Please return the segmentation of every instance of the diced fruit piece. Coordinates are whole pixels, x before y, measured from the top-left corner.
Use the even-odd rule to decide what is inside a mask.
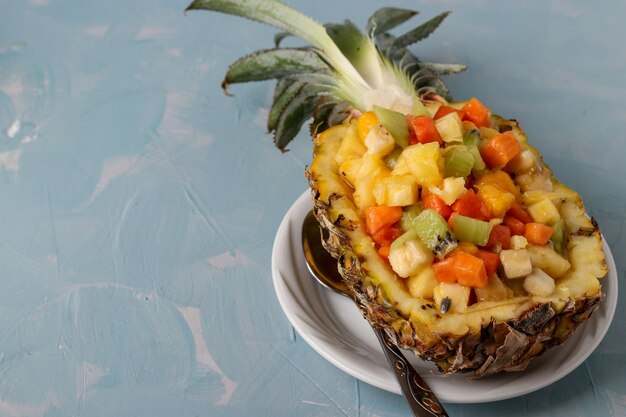
[[[414,135],[416,143],[420,143],[423,144],[433,142],[441,143],[442,139],[438,131],[432,118],[428,116],[409,116],[408,119],[409,125]]]
[[[479,246],[484,246],[487,244],[493,225],[487,222],[476,219],[458,214],[456,214],[453,221],[454,225],[454,234],[458,240],[471,242]]]
[[[390,251],[390,245],[383,245],[378,249],[378,253],[384,258],[388,260],[388,258]]]
[[[433,253],[437,258],[442,259],[457,246],[457,241],[453,236],[445,220],[436,211],[429,209],[425,209],[413,220],[413,227],[419,238]]]
[[[445,282],[452,283],[456,282],[456,277],[454,269],[454,263],[455,259],[451,256],[448,257],[433,264],[433,269],[435,273],[436,279],[440,282]]]
[[[449,219],[452,210],[440,197],[433,193],[428,192],[424,194],[422,199],[423,207],[426,209],[431,209],[435,211],[439,214],[445,219]]]
[[[458,251],[453,254],[454,260],[454,271],[457,282],[462,285],[473,287],[482,288],[486,286],[488,281],[485,265],[482,259],[478,257],[462,251]]]
[[[416,232],[411,228],[403,233],[395,239],[391,245],[391,249],[395,249],[399,248],[405,244],[403,243],[405,243],[410,240],[419,239]]]
[[[552,224],[558,221],[561,217],[557,208],[554,204],[548,197],[545,197],[538,202],[527,206],[527,210],[533,221],[537,223],[548,224]]]
[[[544,224],[532,222],[525,225],[524,237],[528,240],[529,243],[537,245],[546,245],[550,239],[554,231],[553,228]]]
[[[483,159],[489,168],[501,168],[514,158],[521,153],[521,147],[519,142],[513,133],[509,131],[496,135],[481,147],[480,152]]]
[[[482,220],[485,220],[489,218],[489,210],[480,197],[470,188],[466,193],[451,205],[453,211],[459,214],[470,217]]]
[[[461,177],[449,177],[444,179],[441,187],[432,186],[428,188],[429,192],[434,194],[441,198],[447,205],[454,203],[457,199],[464,195],[468,191],[465,187],[465,179]]]
[[[434,186],[438,186],[442,184],[443,178],[439,166],[443,164],[443,160],[440,147],[437,143],[433,143],[411,145],[404,150],[398,161],[397,165],[392,172],[395,174],[403,174],[410,173],[415,177],[419,185],[426,187]]]
[[[435,120],[439,119],[451,113],[457,113],[460,118],[463,119],[465,115],[465,111],[453,108],[453,107],[445,105],[441,105],[438,109],[434,117]]]
[[[503,218],[505,214],[515,201],[515,197],[514,194],[504,191],[490,184],[484,184],[482,185],[477,185],[478,191],[478,195],[485,203],[493,217]]]
[[[505,170],[515,174],[520,175],[529,171],[538,166],[537,158],[535,156],[530,150],[526,149],[527,150],[523,150],[506,165]]]
[[[384,157],[393,151],[395,147],[395,140],[387,130],[387,129],[380,125],[374,125],[370,130],[364,141],[368,154],[374,154],[381,157]]]
[[[376,115],[373,111],[369,111],[361,114],[357,120],[357,137],[364,143],[367,136],[371,128],[376,125],[380,123]]]
[[[400,247],[396,246],[390,250],[388,257],[390,264],[395,273],[401,277],[405,278],[416,273],[425,266],[431,264],[433,259],[433,254],[418,238],[405,241]]]
[[[397,164],[398,159],[402,153],[402,149],[398,147],[395,147],[393,151],[387,155],[384,159],[386,165],[391,169],[395,168]]]
[[[529,275],[532,271],[532,266],[529,254],[526,249],[519,249],[517,250],[502,250],[500,253],[500,259],[504,272],[506,278],[511,279],[520,278]]]
[[[458,142],[460,143],[463,142],[463,130],[462,123],[461,119],[457,113],[453,112],[435,121],[435,126],[438,133],[442,140],[447,143]]]
[[[380,206],[367,207],[363,212],[368,234],[373,235],[384,227],[389,226],[399,221],[402,216],[403,212],[400,207]]]
[[[510,248],[513,249],[523,249],[527,247],[528,245],[528,241],[524,236],[518,235],[514,235],[512,236],[511,237],[511,243]]]
[[[491,123],[490,118],[490,110],[476,98],[472,98],[463,106],[463,110],[466,114],[466,118],[473,122],[477,126],[490,126]]]
[[[481,288],[487,285],[488,276],[485,264],[481,257],[473,255],[462,250],[457,250],[441,261],[437,262],[433,266],[437,280],[441,282],[457,282],[462,285]]]
[[[547,246],[536,246],[530,245],[526,248],[530,258],[532,267],[539,268],[550,275],[552,277],[556,279],[563,277],[570,269],[571,265],[569,261],[554,251],[554,250]]]
[[[482,250],[478,250],[474,255],[478,257],[484,261],[486,272],[489,277],[497,273],[497,270],[500,264],[500,258],[498,254],[490,251]]]
[[[511,233],[509,228],[504,225],[494,224],[491,230],[487,244],[485,246],[486,249],[493,250],[497,252],[503,249],[509,249],[511,245]]]
[[[388,246],[403,234],[402,230],[397,227],[390,225],[382,228],[373,234],[371,236],[373,241],[380,247],[384,246]]]
[[[393,206],[408,206],[414,204],[418,201],[419,188],[417,183],[411,175],[390,175],[379,179],[373,189],[373,194],[378,205]]]
[[[411,275],[406,282],[409,292],[412,296],[417,298],[432,299],[434,296],[433,289],[440,283],[436,278],[434,270],[431,266],[426,266],[414,275]]]
[[[503,224],[509,227],[512,235],[524,235],[525,229],[525,224],[520,220],[514,217],[506,214],[503,220]]]
[[[520,195],[520,194],[514,182],[509,175],[505,172],[501,170],[495,170],[493,171],[488,171],[477,180],[476,180],[474,186],[479,187],[485,185],[492,185],[500,190],[514,195],[517,199]]]
[[[466,311],[468,306],[471,289],[470,287],[464,286],[457,283],[450,283],[442,282],[434,288],[434,300],[441,313],[462,313]]]
[[[514,202],[509,209],[508,213],[506,214],[516,218],[524,223],[528,223],[533,221],[532,217],[528,214],[528,213],[522,206],[522,205],[517,202]]]
[[[373,110],[380,123],[387,129],[396,142],[401,148],[405,148],[408,146],[409,134],[408,126],[406,116],[399,112],[374,105]]]
[[[402,217],[400,221],[400,225],[402,230],[406,232],[406,231],[413,230],[413,222],[416,217],[423,211],[423,207],[419,201],[418,203],[404,208]]]
[[[553,278],[552,278],[542,270],[537,268],[533,268],[532,273],[524,278],[523,284],[523,288],[530,294],[543,297],[547,297],[554,292],[556,286]]]
[[[509,298],[512,292],[502,281],[496,274],[490,275],[487,286],[483,288],[475,288],[474,291],[476,295],[478,302],[487,301],[496,301],[505,300]]]
[[[446,177],[467,177],[471,172],[474,166],[474,157],[466,146],[454,146],[447,149],[444,156],[444,173]]]
[[[474,244],[468,241],[459,241],[458,244],[458,250],[463,251],[469,253],[473,255],[476,255],[479,251],[478,247]]]

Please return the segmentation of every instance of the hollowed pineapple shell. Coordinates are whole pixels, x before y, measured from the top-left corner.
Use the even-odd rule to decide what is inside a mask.
[[[443,373],[473,372],[475,377],[525,369],[531,359],[552,347],[565,342],[572,333],[591,316],[604,296],[599,279],[607,273],[600,232],[596,224],[586,216],[584,206],[578,194],[549,177],[555,185],[554,198],[560,202],[560,213],[566,224],[567,243],[566,256],[572,265],[565,276],[557,279],[555,292],[549,298],[519,294],[509,299],[475,303],[462,313],[441,313],[431,300],[411,296],[404,280],[396,276],[386,261],[379,255],[366,231],[359,211],[353,200],[353,189],[341,176],[336,156],[345,138],[354,138],[355,120],[350,120],[327,130],[314,138],[314,159],[306,173],[312,192],[315,214],[322,227],[328,231],[324,246],[338,261],[339,269],[345,281],[353,291],[356,302],[366,319],[376,326],[384,328],[400,347],[411,350],[421,358],[435,362]],[[512,130],[527,149],[531,149],[540,160],[539,153],[526,143],[526,136],[515,121],[492,116],[492,127],[499,131]]]

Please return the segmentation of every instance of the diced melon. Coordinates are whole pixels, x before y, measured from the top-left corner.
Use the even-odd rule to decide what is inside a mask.
[[[394,206],[408,206],[416,203],[418,199],[419,186],[413,176],[409,175],[389,175],[378,179],[375,185],[373,192],[377,205]]]
[[[439,284],[432,266],[426,266],[415,274],[410,276],[406,281],[408,289],[411,295],[416,298],[433,299],[434,295],[433,290]]]
[[[433,294],[436,305],[441,312],[454,313],[462,313],[466,311],[468,306],[471,289],[470,287],[464,286],[457,283],[450,283],[442,282],[433,289]]]

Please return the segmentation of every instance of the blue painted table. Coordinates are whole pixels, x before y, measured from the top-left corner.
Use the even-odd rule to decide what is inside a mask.
[[[228,64],[247,52],[272,45],[273,29],[236,19],[197,11],[184,16],[185,0],[0,0],[0,321],[0,416],[407,416],[409,411],[403,399],[354,379],[328,363],[295,334],[277,302],[271,281],[270,258],[274,234],[286,210],[307,186],[302,172],[310,160],[310,141],[303,133],[283,155],[263,132],[273,85],[264,83],[233,87],[234,99],[223,95],[219,86]],[[455,11],[439,30],[415,51],[427,60],[466,63],[471,70],[448,81],[458,100],[477,95],[504,116],[517,118],[561,179],[581,192],[613,250],[621,277],[625,268],[626,146],[626,31],[624,2],[551,1],[547,2],[446,2],[397,0],[393,5],[419,9],[424,19],[447,9]],[[448,405],[450,416],[626,416],[626,327],[624,303],[620,303],[611,329],[595,353],[568,377],[535,393],[506,401],[475,405]],[[307,2],[295,0],[290,3],[324,23],[349,17],[360,25],[381,3],[372,1]]]

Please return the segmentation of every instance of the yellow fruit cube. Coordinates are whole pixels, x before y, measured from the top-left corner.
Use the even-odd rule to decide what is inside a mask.
[[[427,266],[416,274],[409,277],[406,282],[409,292],[413,297],[427,299],[433,299],[434,295],[433,290],[440,283],[436,278],[434,270],[431,266]]]
[[[375,184],[373,192],[377,205],[394,206],[408,206],[414,204],[418,201],[418,197],[419,187],[415,179],[410,175],[391,175],[380,178]]]
[[[561,217],[557,208],[553,202],[546,196],[539,201],[535,203],[528,206],[527,210],[530,215],[535,222],[545,224],[553,224],[558,221]]]
[[[485,202],[493,217],[502,218],[515,201],[515,196],[508,192],[502,190],[490,184],[477,185],[479,197]]]
[[[435,121],[435,126],[439,134],[444,142],[463,142],[463,128],[461,119],[457,112],[452,112],[442,117]]]
[[[369,132],[372,127],[379,124],[379,121],[376,115],[373,111],[362,113],[357,120],[357,136],[360,140],[363,144]]]
[[[425,144],[417,144],[406,147],[398,159],[397,165],[394,169],[394,174],[404,174],[409,173],[414,176],[418,184],[426,187],[442,185],[443,177],[441,173],[443,162],[441,150],[437,141]]]

